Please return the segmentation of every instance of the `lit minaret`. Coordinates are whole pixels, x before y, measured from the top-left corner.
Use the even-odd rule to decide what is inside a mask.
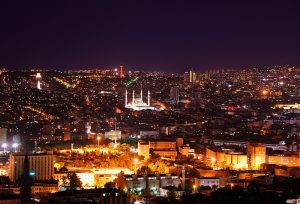
[[[134,104],[135,97],[134,93],[134,89],[133,91],[132,104]]]
[[[40,83],[41,77],[42,77],[40,73],[38,73],[36,74],[37,84],[37,89],[40,90],[41,90],[41,81]]]
[[[117,124],[116,118],[115,116],[114,120],[115,124],[113,125],[115,125],[115,129],[114,134],[115,134],[114,141],[114,148],[116,148],[117,142],[117,135],[116,137],[117,132],[116,134],[117,129],[117,125],[116,122]]]
[[[148,89],[148,106],[150,106],[150,91]]]
[[[182,170],[182,188],[184,192],[185,190],[185,168],[183,165]]]
[[[125,95],[125,107],[127,107],[128,100],[127,102],[128,99],[127,96],[128,92],[127,94],[127,90],[126,88]]]
[[[141,100],[143,100],[142,97],[143,99],[142,94],[143,96],[142,89],[141,87],[141,92],[140,93],[141,97],[140,95]]]

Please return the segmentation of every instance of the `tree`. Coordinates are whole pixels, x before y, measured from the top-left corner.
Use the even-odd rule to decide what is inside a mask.
[[[120,190],[124,190],[125,189],[127,185],[126,184],[126,180],[125,175],[123,171],[119,171],[121,172],[118,174],[116,179],[115,180],[116,187]]]
[[[82,188],[82,183],[81,181],[75,172],[74,172],[69,175],[70,185],[70,189],[75,190],[79,188]]]
[[[137,170],[137,174],[148,174],[152,173],[151,169],[147,166],[142,166],[141,168]]]
[[[176,195],[174,190],[169,190],[167,193],[167,197],[168,201],[172,201],[176,199]]]
[[[75,172],[71,173],[68,173],[66,177],[65,175],[62,179],[62,185],[68,189],[75,190],[78,188],[82,188],[82,183],[78,176],[77,176]]]
[[[149,187],[146,187],[142,192],[142,197],[150,197],[151,195],[151,193]]]
[[[115,183],[113,182],[107,182],[104,186],[104,188],[115,188]]]
[[[204,185],[198,187],[198,189],[199,192],[210,190],[211,190],[213,189],[209,186],[202,186]]]

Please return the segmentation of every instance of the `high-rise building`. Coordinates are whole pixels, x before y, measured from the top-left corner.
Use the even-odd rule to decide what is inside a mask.
[[[180,102],[179,101],[179,87],[172,87],[170,90],[170,100],[174,101],[176,103]]]
[[[53,154],[50,150],[49,152],[41,153],[28,154],[29,166],[29,167],[30,174],[34,180],[48,180],[52,178],[54,170],[53,161]],[[10,168],[9,177],[11,181],[16,181],[22,177],[20,176],[24,174],[24,160],[26,155],[23,153],[14,153],[10,154]]]
[[[42,77],[40,73],[38,73],[36,74],[37,84],[37,89],[39,90],[43,89],[41,87],[41,82],[40,81]]]
[[[184,81],[186,82],[190,82],[190,83],[194,82],[198,82],[199,80],[199,73],[194,72],[196,71],[191,70],[189,71],[184,73]]]
[[[124,66],[122,64],[120,67],[120,77],[121,79],[125,77],[124,70]]]
[[[7,142],[7,128],[0,128],[0,146],[5,143]]]

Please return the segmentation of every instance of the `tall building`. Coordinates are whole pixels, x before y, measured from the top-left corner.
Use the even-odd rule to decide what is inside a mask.
[[[189,71],[184,73],[184,81],[187,82],[195,82],[199,81],[199,73],[198,75],[195,71],[191,70]]]
[[[247,146],[248,161],[248,165],[249,169],[255,170],[259,170],[261,168],[261,164],[266,163],[266,147],[261,145],[262,144],[256,144],[248,143]]]
[[[39,90],[43,89],[41,87],[41,81],[40,81],[42,77],[40,73],[37,73],[36,75],[37,85],[37,89]]]
[[[0,146],[4,143],[8,142],[7,141],[7,128],[0,128]]]
[[[54,169],[53,162],[53,154],[50,150],[49,152],[43,153],[38,153],[30,154],[27,156],[29,161],[29,168],[30,174],[34,180],[47,180],[52,178],[53,176]],[[21,177],[24,173],[24,160],[26,155],[25,155],[21,153],[13,153],[11,154],[10,155],[10,168],[9,177],[12,182],[16,181],[21,178]]]
[[[179,101],[179,87],[172,87],[170,90],[170,100],[174,101],[176,103],[180,102]]]
[[[124,66],[122,64],[120,67],[120,77],[121,79],[125,77],[124,70]]]

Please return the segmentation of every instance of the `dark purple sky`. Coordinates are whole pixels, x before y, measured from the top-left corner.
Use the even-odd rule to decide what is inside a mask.
[[[186,70],[190,67],[200,70],[215,68],[235,68],[271,65],[300,65],[300,4],[299,0],[270,1],[266,0],[252,1],[243,0],[237,1],[224,0],[220,1],[158,0],[117,1],[111,0],[56,0],[40,0],[36,1],[22,0],[0,0],[0,66],[14,69],[31,68],[63,69],[70,68],[92,68],[115,67],[123,64],[128,68],[137,68],[147,70],[180,71]]]

